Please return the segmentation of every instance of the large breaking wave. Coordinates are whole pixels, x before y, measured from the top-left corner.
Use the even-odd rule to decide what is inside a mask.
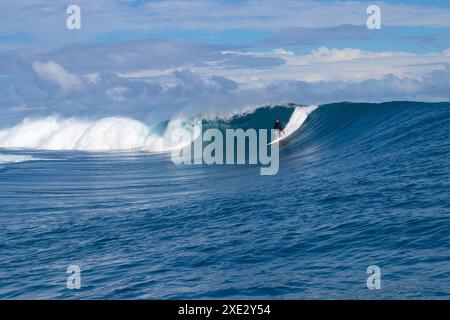
[[[354,149],[359,145],[369,148],[375,148],[379,151],[388,146],[397,144],[401,138],[406,139],[411,136],[422,126],[428,125],[431,110],[444,112],[449,110],[448,103],[391,102],[379,104],[355,103],[340,103],[317,106],[306,106],[290,105],[261,107],[251,111],[226,118],[206,119],[202,121],[204,130],[212,127],[221,129],[236,128],[272,129],[275,119],[282,121],[289,135],[283,143],[289,145],[292,154],[293,150],[310,152],[329,151],[344,144]],[[7,149],[64,150],[95,151],[117,151],[140,150],[154,152],[167,152],[190,143],[197,138],[192,135],[190,141],[172,142],[171,136],[174,131],[180,128],[191,130],[195,118],[183,119],[175,119],[151,125],[127,117],[110,117],[92,121],[73,118],[62,118],[54,116],[37,119],[26,119],[12,128],[0,129],[0,148]],[[429,134],[423,133],[420,139],[425,139]]]
[[[163,152],[176,146],[171,141],[170,132],[186,124],[181,120],[175,120],[168,122],[163,134],[154,132],[151,127],[139,121],[123,117],[109,117],[94,121],[89,121],[73,118],[63,119],[56,116],[36,119],[26,119],[14,127],[0,130],[0,148],[20,148],[46,150],[79,150],[83,151],[144,150],[159,152]],[[190,141],[181,141],[179,145],[190,143]]]
[[[154,126],[150,126],[140,121],[124,117],[109,117],[94,121],[90,121],[74,118],[61,118],[55,115],[43,118],[33,119],[25,119],[19,124],[13,127],[0,130],[0,148],[15,149],[56,150],[103,151],[115,151],[142,150],[154,152],[166,152],[190,143],[197,137],[192,137],[192,141],[183,141],[174,143],[171,138],[171,133],[180,128],[192,130],[193,119],[184,120],[176,119],[163,123],[163,130],[154,130],[161,127],[161,123]],[[247,113],[236,115],[230,118],[210,120],[203,120],[204,127],[241,128],[271,128],[275,118],[279,118],[287,124],[286,129],[293,132],[299,128],[306,119],[309,113],[314,110],[316,106],[310,107],[279,106],[281,107],[263,107]]]

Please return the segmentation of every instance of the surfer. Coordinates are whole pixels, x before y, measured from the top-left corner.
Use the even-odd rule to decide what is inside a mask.
[[[278,130],[278,131],[280,134],[283,133],[283,129],[280,121],[277,119],[275,122],[274,129]]]

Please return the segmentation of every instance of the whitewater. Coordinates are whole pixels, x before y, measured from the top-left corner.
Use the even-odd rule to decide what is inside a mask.
[[[176,119],[169,121],[163,133],[153,132],[152,127],[137,120],[125,117],[109,117],[98,120],[85,120],[74,118],[63,118],[56,116],[50,116],[45,118],[31,119],[26,118],[19,124],[10,128],[0,129],[0,148],[13,149],[58,150],[99,151],[122,151],[139,150],[153,152],[165,152],[185,146],[198,138],[199,132],[191,140],[172,142],[171,133],[178,129],[184,129],[193,131],[192,123],[184,119]],[[317,106],[295,107],[285,129],[283,137],[275,141],[284,139],[299,129],[310,113],[315,110]],[[235,115],[239,117],[243,115]]]
[[[31,161],[42,160],[29,155],[16,155],[4,154],[0,154],[0,165],[3,164],[14,163],[18,163]]]
[[[182,128],[183,120],[174,120],[169,122],[164,134],[160,135],[152,132],[150,127],[139,121],[124,117],[109,117],[94,121],[82,120],[74,118],[63,119],[57,116],[51,116],[46,118],[32,119],[25,119],[19,124],[11,128],[0,130],[0,148],[19,148],[43,150],[65,150],[98,151],[146,150],[157,152],[163,152],[175,147],[180,147],[191,141],[182,141],[174,144],[170,137],[170,133],[177,128]]]

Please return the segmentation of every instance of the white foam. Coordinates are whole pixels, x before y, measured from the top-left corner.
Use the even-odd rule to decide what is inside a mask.
[[[14,155],[4,154],[0,154],[0,164],[14,163],[18,163],[32,161],[39,160],[41,160],[32,156],[26,155]]]
[[[94,121],[88,121],[74,118],[62,119],[56,116],[36,119],[25,119],[19,124],[11,128],[0,130],[0,148],[23,148],[45,150],[79,150],[83,151],[144,150],[156,152],[163,152],[179,146],[172,143],[170,133],[173,129],[180,128],[183,124],[182,120],[174,120],[170,121],[166,130],[162,135],[154,134],[147,125],[139,121],[123,117],[109,117]],[[182,141],[180,145],[186,145],[192,141]]]

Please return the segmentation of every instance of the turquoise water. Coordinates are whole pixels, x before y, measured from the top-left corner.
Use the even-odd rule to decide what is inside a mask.
[[[192,299],[196,298],[357,299],[450,298],[450,103],[393,102],[382,104],[358,104],[342,103],[321,106],[310,114],[299,130],[280,144],[280,172],[274,176],[260,176],[258,166],[174,166],[169,155],[144,152],[91,152],[0,149],[0,298],[56,298],[60,299],[89,298],[124,299],[133,298]],[[275,117],[286,123],[293,111],[293,106],[260,109],[231,119],[204,122],[206,126],[225,128],[271,128]],[[81,267],[81,290],[66,289],[66,268],[72,263]],[[381,268],[381,290],[368,290],[366,268],[374,264]]]

